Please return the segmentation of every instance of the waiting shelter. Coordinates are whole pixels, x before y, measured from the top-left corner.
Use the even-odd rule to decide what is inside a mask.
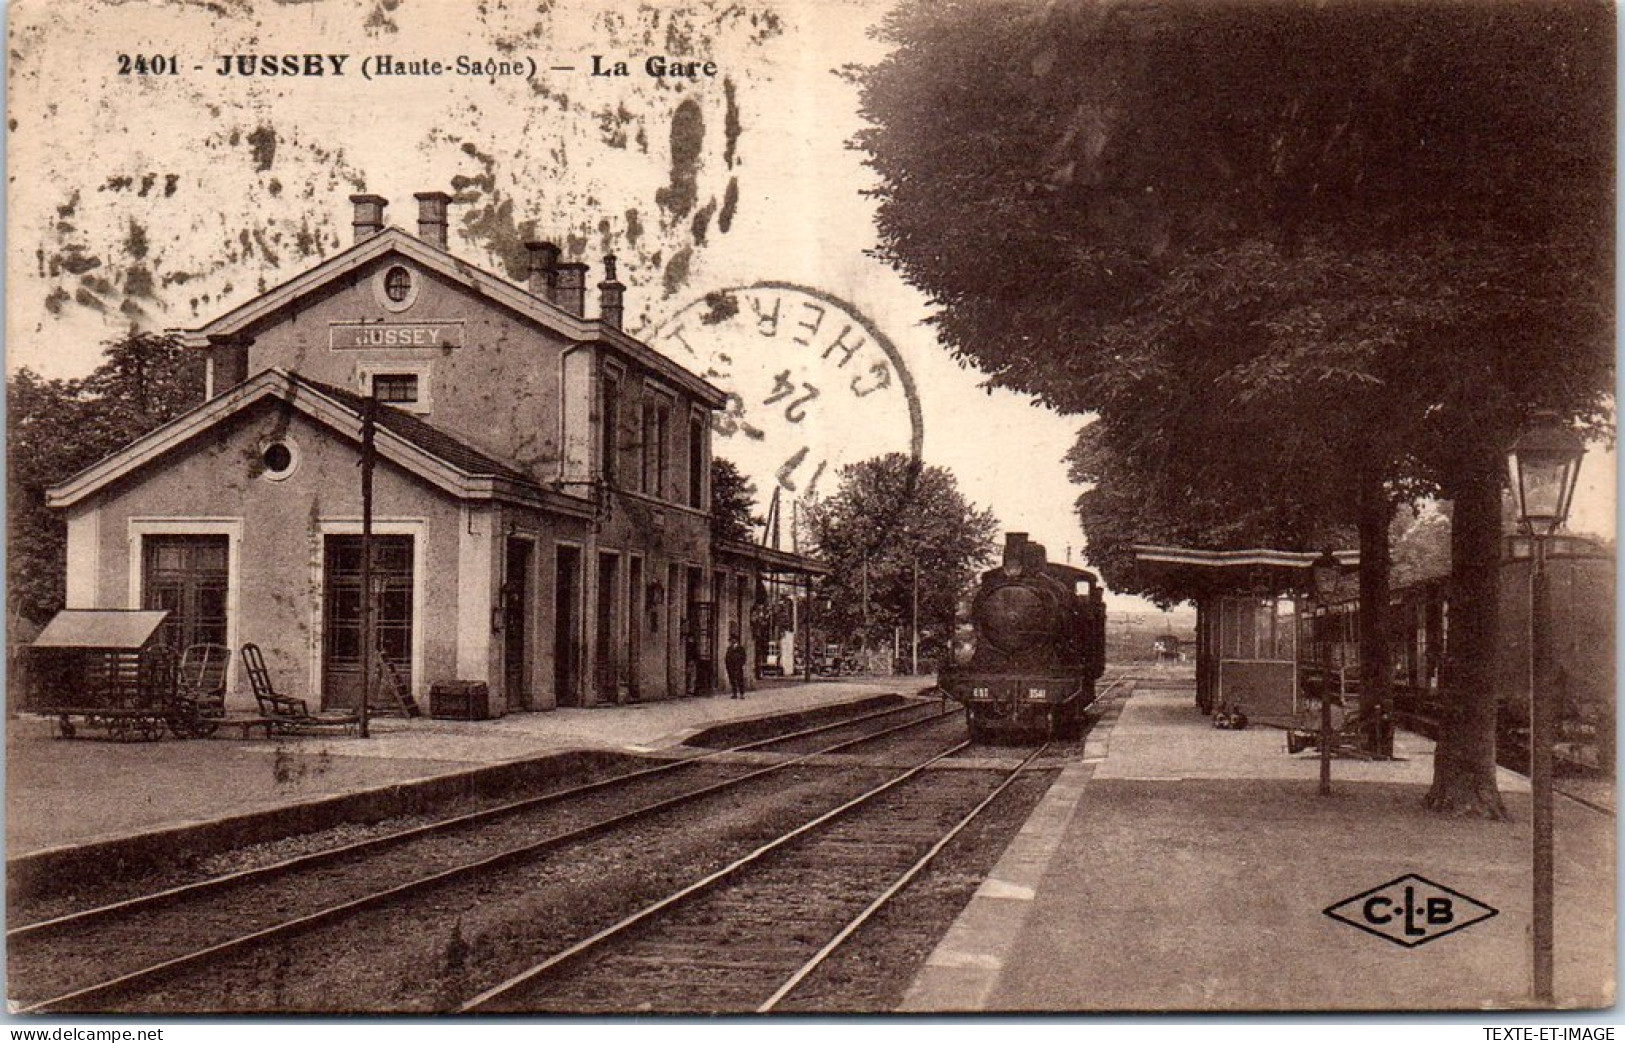
[[[1204,713],[1219,708],[1244,710],[1250,719],[1288,722],[1300,709],[1298,623],[1312,585],[1310,568],[1320,554],[1263,549],[1217,551],[1152,545],[1135,545],[1136,565],[1142,575],[1164,589],[1187,591],[1197,607],[1197,701]],[[1358,551],[1333,552],[1345,572],[1359,568]]]

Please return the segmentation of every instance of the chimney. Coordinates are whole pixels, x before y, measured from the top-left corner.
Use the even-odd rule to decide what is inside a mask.
[[[528,289],[530,293],[551,303],[555,303],[558,260],[561,252],[558,246],[550,242],[529,241],[524,244],[528,256],[527,275]]]
[[[355,242],[359,243],[380,233],[384,229],[383,212],[389,201],[380,196],[371,194],[354,194],[349,197],[354,207],[353,225]]]
[[[1028,534],[1023,532],[1007,532],[1002,564],[1007,570],[1013,566],[1019,569],[1025,564],[1025,552]]]
[[[444,192],[431,191],[414,193],[419,205],[418,226],[418,237],[423,240],[443,250],[448,249],[448,206],[452,198]]]
[[[588,265],[581,262],[567,262],[556,265],[557,280],[556,297],[555,303],[562,309],[578,317],[584,317],[586,282]]]
[[[605,279],[597,285],[600,292],[600,320],[605,323],[618,329],[622,327],[624,314],[624,294],[626,287],[617,280],[616,273],[617,260],[614,254],[606,254],[604,258]]]

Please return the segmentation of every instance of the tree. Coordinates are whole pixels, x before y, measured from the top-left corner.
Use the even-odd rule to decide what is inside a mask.
[[[712,531],[714,538],[742,542],[753,542],[755,527],[764,523],[764,519],[756,515],[756,491],[753,483],[742,474],[734,463],[722,457],[713,457],[711,464],[711,491]]]
[[[1080,448],[1084,472],[1133,473],[1111,461],[1173,460],[1193,472],[1216,471],[1206,523],[1248,516],[1266,493],[1361,529],[1364,600],[1379,609],[1392,504],[1432,487],[1454,501],[1459,721],[1441,740],[1431,806],[1502,815],[1494,783],[1493,597],[1499,452],[1534,408],[1553,407],[1593,434],[1611,432],[1612,11],[1590,0],[1507,5],[1245,3],[1114,5],[1077,0],[1047,5],[966,1],[901,4],[882,27],[895,52],[865,76],[865,110],[875,125],[859,138],[879,174],[881,254],[939,306],[934,320],[948,348],[1005,385],[1072,412],[1096,411],[1113,424]],[[1101,506],[1122,514],[1136,502],[1179,513],[1182,503],[1165,490],[1099,488]],[[1284,481],[1272,488],[1233,474],[1236,455]],[[1256,433],[1256,443],[1226,437],[1240,427]]]
[[[64,604],[66,520],[45,506],[45,491],[203,401],[204,365],[201,354],[182,348],[168,337],[135,331],[105,346],[103,363],[86,378],[45,380],[25,367],[8,380],[7,413],[8,609],[37,622],[47,619]]]
[[[841,468],[837,492],[809,505],[806,516],[810,543],[831,574],[822,582],[831,607],[819,619],[835,639],[869,648],[890,644],[896,627],[909,632],[917,618],[921,625],[922,647],[934,653],[950,635],[943,630],[980,569],[992,560],[998,523],[990,511],[978,508],[963,497],[951,472],[943,467],[922,465],[902,454],[888,454]]]

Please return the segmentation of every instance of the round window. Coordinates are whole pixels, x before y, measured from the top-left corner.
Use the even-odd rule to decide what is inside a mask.
[[[272,480],[281,480],[289,476],[295,468],[297,461],[295,449],[289,442],[278,440],[267,445],[262,449],[261,458],[265,477]]]
[[[388,298],[392,301],[398,303],[406,302],[411,295],[412,283],[411,275],[404,267],[396,266],[388,270],[385,279],[385,291]]]

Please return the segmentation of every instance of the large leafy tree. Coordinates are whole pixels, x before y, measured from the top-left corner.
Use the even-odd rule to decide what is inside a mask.
[[[966,500],[950,470],[937,466],[924,466],[902,454],[890,454],[842,467],[836,493],[808,504],[806,530],[815,553],[830,570],[822,586],[830,606],[818,620],[835,639],[869,648],[891,644],[895,628],[911,629],[917,612],[924,655],[934,655],[950,634],[956,608],[979,570],[992,560],[998,524],[992,513]]]
[[[881,29],[896,50],[865,78],[865,107],[874,125],[860,139],[879,175],[881,252],[935,302],[942,341],[993,380],[1072,412],[1097,411],[1108,426],[1082,443],[1073,464],[1083,476],[1140,476],[1147,461],[1177,461],[1177,470],[1212,473],[1194,522],[1210,535],[1273,504],[1303,505],[1307,515],[1360,524],[1362,551],[1381,559],[1393,500],[1432,486],[1452,500],[1457,719],[1439,747],[1432,805],[1500,815],[1494,781],[1492,657],[1500,450],[1534,407],[1551,407],[1592,432],[1607,430],[1611,403],[1612,11],[1589,0],[1500,5],[1457,3],[1050,3],[921,0],[900,5]],[[1171,482],[1137,478],[1085,508],[1123,516],[1137,504],[1171,527],[1188,505]],[[1251,462],[1258,476],[1237,475],[1235,460]]]
[[[180,347],[165,335],[134,332],[105,346],[103,362],[87,378],[46,380],[25,367],[8,380],[7,418],[8,612],[40,622],[62,607],[64,598],[66,522],[44,505],[46,490],[203,401],[204,365],[200,354]]]
[[[711,464],[711,520],[712,532],[715,538],[752,543],[756,526],[763,524],[763,519],[756,514],[756,490],[754,485],[733,462],[721,457],[713,457]]]

